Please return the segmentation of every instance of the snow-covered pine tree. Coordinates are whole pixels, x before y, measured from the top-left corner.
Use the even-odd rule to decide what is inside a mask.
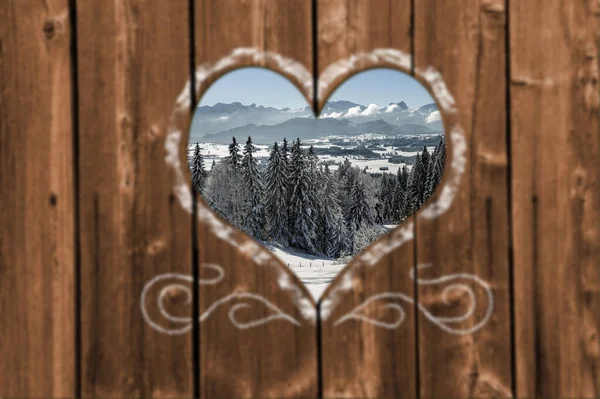
[[[222,217],[238,228],[242,229],[246,214],[244,208],[246,201],[242,184],[242,180],[240,172],[227,162],[221,162],[213,166],[206,180],[203,197],[207,204],[217,212]]]
[[[314,193],[315,199],[318,189],[319,182],[321,178],[321,172],[318,166],[318,158],[316,154],[312,145],[311,145],[308,151],[306,159],[306,164],[309,180],[311,184],[311,191]]]
[[[326,232],[325,219],[327,208],[325,197],[327,193],[326,181],[332,177],[332,174],[327,164],[325,164],[325,168],[321,165],[318,164],[318,157],[315,153],[313,147],[311,146],[308,153],[307,160],[309,164],[309,169],[311,176],[311,180],[314,186],[313,189],[315,198],[316,216],[316,222],[317,248],[320,253],[326,253],[326,247],[325,242]]]
[[[338,198],[338,184],[331,173],[327,164],[325,166],[322,183],[323,189],[322,213],[323,233],[322,242],[325,255],[332,258],[337,258],[341,256],[349,250],[350,244],[342,212]]]
[[[289,151],[288,142],[286,138],[284,138],[280,149],[282,157],[282,161],[283,160],[285,165],[287,166],[289,162]]]
[[[364,225],[372,225],[374,222],[372,204],[370,203],[366,188],[365,183],[361,178],[356,179],[351,191],[350,198],[351,202],[349,207],[347,220],[350,226],[357,229]]]
[[[358,167],[351,167],[347,168],[344,161],[343,167],[344,172],[340,174],[339,180],[340,184],[339,196],[340,202],[342,209],[343,214],[347,223],[349,220],[349,210],[352,203],[351,194],[354,186],[356,182],[359,178],[361,171]]]
[[[374,207],[374,212],[375,216],[374,217],[375,223],[382,224],[384,223],[383,213],[383,204],[381,200],[377,199],[377,200]]]
[[[344,161],[335,172],[339,183],[339,194],[338,194],[340,203],[344,215],[346,218],[350,202],[349,198],[353,183],[353,180],[356,174],[356,170],[352,168],[351,163],[347,157]]]
[[[424,195],[426,199],[430,197],[433,193],[441,178],[443,171],[443,165],[440,164],[442,142],[440,141],[436,147],[431,157],[427,173],[426,189]]]
[[[192,182],[195,189],[199,194],[203,194],[205,183],[206,178],[208,173],[207,172],[204,165],[204,160],[200,150],[200,147],[198,143],[196,143],[193,157],[192,162]]]
[[[232,137],[232,143],[230,143],[228,148],[229,150],[229,157],[227,157],[227,161],[236,169],[239,169],[240,163],[242,158],[239,152],[239,145],[237,142],[236,137]]]
[[[385,205],[386,213],[386,217],[388,222],[394,222],[394,194],[397,184],[397,179],[392,174],[388,174],[388,190],[386,194]]]
[[[310,172],[311,173],[315,175],[317,174],[318,158],[314,150],[314,147],[311,145],[309,148],[308,153],[306,158],[307,162],[307,167]]]
[[[311,144],[307,153],[306,158],[307,175],[309,183],[310,200],[313,202],[308,205],[315,210],[314,218],[317,224],[317,236],[320,228],[318,221],[322,218],[321,208],[319,205],[319,194],[322,194],[322,188],[321,179],[322,181],[321,171],[318,165],[318,158],[314,150],[314,148]]]
[[[427,179],[428,175],[427,175],[429,167],[431,157],[425,145],[421,154],[421,160],[423,175],[422,179],[420,180],[419,189],[419,208],[429,198],[426,196],[427,188]]]
[[[379,180],[379,184],[378,189],[376,195],[376,202],[374,207],[375,223],[382,224],[384,223],[384,214],[385,192],[387,189],[387,174],[384,172]]]
[[[275,142],[271,151],[269,158],[265,176],[266,189],[268,194],[266,200],[266,211],[270,221],[269,231],[268,235],[270,239],[280,243],[285,246],[289,244],[288,198],[287,163],[284,157],[283,149],[279,147],[277,142]]]
[[[406,215],[407,217],[413,214],[419,208],[421,204],[420,199],[421,185],[425,174],[424,172],[420,154],[417,154],[415,161],[412,167],[408,183],[407,195],[406,204]]]
[[[317,253],[317,226],[315,221],[316,215],[314,192],[311,191],[311,187],[315,187],[307,172],[307,163],[306,156],[301,148],[299,137],[294,143],[291,151],[290,168],[290,177],[292,190],[290,204],[290,235],[292,244],[306,250],[311,253]]]
[[[361,251],[373,242],[382,235],[386,233],[386,230],[383,226],[375,224],[376,225],[364,226],[356,230],[353,236],[354,246],[353,244],[354,250],[352,254],[355,254]]]
[[[356,238],[357,227],[353,224],[355,223],[349,223],[346,228],[348,233],[348,247],[347,245],[348,250],[347,253],[351,255],[357,254],[356,253],[356,243],[355,236]]]
[[[261,239],[265,239],[265,223],[266,215],[263,200],[263,186],[260,174],[258,170],[257,162],[253,154],[256,150],[252,143],[250,135],[244,148],[241,164],[241,169],[247,202],[246,207],[247,212],[244,224],[244,230],[254,238]]]
[[[393,221],[394,217],[394,193],[396,184],[396,180],[391,174],[385,173],[382,176],[380,184],[379,191],[377,196],[380,204],[381,219],[382,219],[381,223],[387,223]]]
[[[291,192],[291,187],[289,187],[289,176],[291,171],[290,164],[291,160],[290,159],[290,150],[288,144],[288,142],[286,138],[284,138],[281,146],[280,149],[282,157],[282,160],[285,166],[286,170],[286,175],[288,178],[288,199]]]
[[[286,179],[287,201],[288,206],[291,202],[291,197],[293,190],[293,183],[291,177],[293,172],[291,162],[291,149],[286,138],[284,138],[282,143],[281,150],[283,158],[285,162],[286,168]],[[288,209],[288,232],[293,228],[292,224],[291,215],[291,211],[292,210]],[[292,146],[296,143],[292,140]]]
[[[348,171],[351,169],[351,163],[348,158],[345,158],[344,162],[341,164],[338,170],[338,173],[340,181],[341,181],[347,178]]]
[[[406,190],[408,186],[409,176],[409,171],[407,166],[406,164],[402,167],[398,182],[404,190]]]
[[[394,200],[393,205],[394,203],[393,222],[399,224],[405,217],[406,211],[405,207],[406,199],[406,190],[404,190],[397,184],[394,194]]]
[[[445,141],[442,137],[440,148],[440,156],[442,169],[442,173],[445,167],[446,157],[446,146]]]
[[[400,223],[406,216],[407,206],[406,202],[407,198],[407,189],[408,185],[409,173],[405,164],[401,169],[398,169],[395,188],[394,192],[393,207],[393,219],[395,223]]]

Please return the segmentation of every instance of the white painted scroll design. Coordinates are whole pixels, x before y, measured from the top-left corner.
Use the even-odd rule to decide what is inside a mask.
[[[193,276],[177,273],[165,273],[156,276],[146,283],[141,295],[141,311],[146,322],[156,331],[169,335],[179,335],[184,334],[191,330],[193,318],[176,316],[169,312],[165,305],[166,297],[172,292],[177,291],[182,292],[185,297],[184,305],[191,305]],[[218,309],[227,304],[231,304],[228,314],[229,319],[233,326],[239,329],[247,329],[257,327],[276,320],[281,320],[299,326],[300,322],[260,295],[248,292],[235,292],[217,300],[199,315],[199,322],[205,321]],[[216,273],[214,277],[208,278],[200,278],[198,282],[199,286],[218,284],[226,275],[221,265],[211,264],[201,264],[200,267]],[[164,284],[160,289],[156,297],[156,312],[166,323],[176,325],[168,328],[163,326],[150,315],[148,295],[153,288],[157,288],[159,284]],[[263,306],[271,312],[266,316],[247,321],[239,320],[239,312],[250,309],[259,305]]]
[[[494,296],[488,283],[475,275],[467,273],[456,273],[435,278],[427,279],[416,277],[416,285],[428,286],[448,284],[441,293],[441,297],[444,304],[449,304],[448,296],[451,292],[467,294],[468,300],[468,306],[465,312],[461,315],[449,317],[435,316],[427,307],[421,303],[416,304],[417,309],[432,323],[447,333],[458,335],[465,335],[474,333],[486,325],[490,318],[494,307]],[[384,292],[369,297],[364,302],[357,306],[351,311],[337,320],[333,325],[338,325],[351,320],[365,322],[386,329],[395,329],[402,325],[406,315],[403,305],[414,305],[414,298],[400,292]],[[480,320],[470,327],[460,328],[459,324],[467,322],[474,317],[479,304],[478,298],[472,285],[477,286],[485,292],[486,307]],[[383,320],[367,315],[365,311],[369,306],[375,306],[381,309],[389,309],[396,312],[395,318],[391,321]],[[418,270],[431,267],[430,263],[416,266]],[[410,278],[415,281],[414,270],[410,270]]]

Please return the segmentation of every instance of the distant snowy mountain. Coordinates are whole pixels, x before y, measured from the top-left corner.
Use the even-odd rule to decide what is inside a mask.
[[[319,123],[314,119],[312,110],[309,106],[293,110],[289,108],[278,109],[255,104],[247,105],[236,102],[230,104],[218,103],[212,106],[201,106],[197,108],[192,126],[191,141],[229,142],[232,135],[241,136],[251,135],[256,142],[265,141],[280,140],[283,134],[290,137],[315,138],[331,135],[355,135],[363,133],[404,134],[438,133],[444,130],[437,105],[433,103],[424,105],[417,109],[411,109],[402,101],[381,107],[375,104],[363,105],[347,101],[331,101],[326,104],[321,113]]]
[[[312,110],[308,107],[296,110],[292,110],[288,108],[280,109],[253,104],[249,105],[244,105],[238,102],[228,104],[218,103],[212,106],[202,106],[198,107],[194,115],[194,120],[192,136],[199,137],[209,134],[211,134],[249,124],[262,125],[274,125],[296,117],[312,117]]]
[[[227,143],[231,141],[231,137],[237,137],[241,142],[248,136],[252,137],[254,143],[261,144],[267,144],[287,138],[291,141],[297,137],[303,140],[320,138],[331,135],[349,137],[367,133],[373,133],[385,135],[425,134],[435,132],[425,126],[412,124],[404,124],[400,126],[390,124],[380,119],[357,124],[347,119],[326,118],[318,120],[311,118],[295,118],[276,125],[261,125],[249,124],[213,134],[203,136],[197,141],[216,143]]]

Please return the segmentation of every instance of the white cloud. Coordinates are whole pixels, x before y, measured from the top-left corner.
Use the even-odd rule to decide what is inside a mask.
[[[331,113],[322,115],[322,118],[332,118],[339,119],[343,117],[344,116],[343,113],[339,112],[333,112]]]
[[[388,106],[385,111],[387,113],[393,112],[397,107],[398,109],[398,105],[396,104],[392,104]]]
[[[369,116],[376,115],[378,112],[379,107],[375,104],[369,104],[369,106],[362,111],[361,112],[360,106],[358,106],[350,108],[344,116],[346,118],[350,117]]]
[[[442,120],[441,119],[441,115],[439,111],[440,110],[438,110],[431,113],[426,117],[425,122],[427,123],[431,123]]]
[[[362,113],[363,116],[370,116],[375,115],[378,113],[379,109],[379,107],[375,104],[370,104]]]
[[[350,108],[344,116],[347,117],[354,117],[361,116],[361,110],[359,106],[354,107]]]
[[[349,109],[346,113],[340,112],[332,112],[328,114],[323,114],[321,118],[336,118],[334,119],[348,118],[377,115],[379,112],[379,107],[375,104],[369,104],[369,106],[361,111],[361,106],[356,106]]]

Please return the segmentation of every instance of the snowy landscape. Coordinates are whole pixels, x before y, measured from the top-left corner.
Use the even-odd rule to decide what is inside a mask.
[[[191,130],[188,157],[194,188],[218,215],[257,240],[281,259],[306,285],[316,300],[328,285],[352,257],[414,213],[430,197],[441,178],[445,162],[446,148],[443,138],[443,127],[436,104],[432,102],[410,109],[404,101],[392,102],[385,106],[363,105],[342,99],[328,102],[317,120],[310,108],[272,107],[254,104],[246,105],[236,101],[209,105],[200,104],[195,113]]]

